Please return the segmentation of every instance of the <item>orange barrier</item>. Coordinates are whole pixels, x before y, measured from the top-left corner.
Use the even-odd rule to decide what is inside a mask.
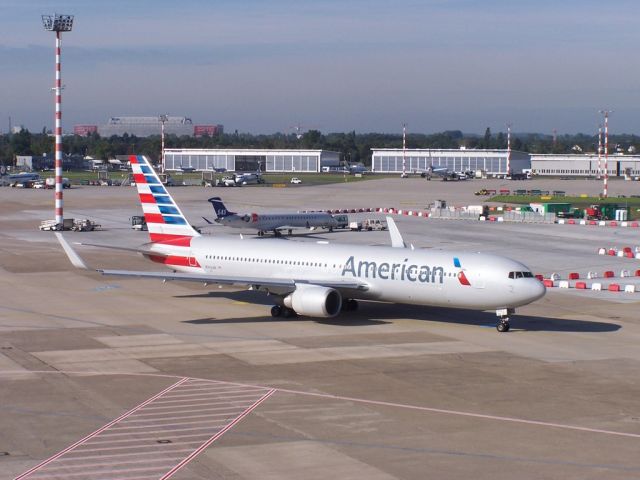
[[[575,280],[580,278],[580,277],[579,273],[573,272],[571,273],[569,273],[569,280]]]
[[[535,277],[536,278],[540,281],[542,282],[544,279],[543,275],[539,274],[536,274]]]
[[[554,283],[553,280],[549,279],[544,279],[543,282],[544,286],[547,287],[554,287]]]
[[[620,292],[620,285],[618,284],[613,283],[608,286],[608,290],[614,292]]]
[[[584,282],[576,282],[575,287],[577,289],[586,289],[586,283]]]
[[[603,278],[613,278],[614,276],[614,272],[612,271],[605,271],[603,276],[605,277]]]

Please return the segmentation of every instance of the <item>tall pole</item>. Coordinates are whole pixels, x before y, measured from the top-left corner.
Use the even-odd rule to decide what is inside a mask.
[[[406,171],[406,124],[403,123],[403,148],[402,167],[403,172],[402,174],[403,179],[407,176]]]
[[[608,122],[609,114],[614,111],[608,110],[601,110],[600,113],[604,114],[604,164],[603,187],[603,198],[608,198]]]
[[[602,125],[599,125],[598,132],[598,161],[597,174],[596,179],[600,179],[602,167],[601,157],[602,155]]]
[[[62,146],[62,124],[61,126],[62,111],[61,106],[62,102],[61,95],[62,91],[61,76],[61,38],[60,31],[56,31],[56,54],[55,89],[55,152],[54,156],[55,164],[55,220],[57,224],[63,224],[64,215],[63,214],[63,192],[62,177],[63,173]]]
[[[165,135],[164,130],[165,124],[168,120],[168,115],[163,114],[158,117],[161,123],[161,173],[165,173]]]
[[[506,168],[507,172],[507,176],[511,176],[511,163],[510,165],[511,159],[511,128],[512,124],[508,122],[507,127],[507,163]]]
[[[56,15],[43,15],[42,19],[45,30],[54,31],[56,35],[55,50],[55,85],[53,89],[55,96],[55,148],[54,152],[55,166],[55,219],[56,223],[62,225],[64,220],[63,209],[63,190],[62,177],[63,173],[62,146],[62,129],[61,120],[62,116],[61,99],[62,88],[61,75],[61,33],[72,30],[74,16],[70,15]]]

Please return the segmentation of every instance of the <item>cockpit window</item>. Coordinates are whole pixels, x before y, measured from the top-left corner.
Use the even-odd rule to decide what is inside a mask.
[[[515,272],[509,272],[508,276],[510,279],[527,278],[533,278],[533,276],[532,272],[528,271],[517,271]]]

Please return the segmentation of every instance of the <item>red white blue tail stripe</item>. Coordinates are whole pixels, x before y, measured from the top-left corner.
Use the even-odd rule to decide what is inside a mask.
[[[148,229],[151,241],[161,243],[182,246],[189,246],[191,238],[200,235],[189,224],[182,212],[169,194],[146,157],[141,155],[131,155],[130,161]]]

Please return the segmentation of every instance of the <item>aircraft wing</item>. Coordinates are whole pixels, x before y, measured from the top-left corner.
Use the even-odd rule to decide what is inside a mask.
[[[141,278],[150,278],[161,279],[167,281],[186,281],[211,284],[240,285],[253,285],[277,287],[289,287],[293,289],[299,284],[308,284],[340,289],[368,290],[368,286],[365,282],[316,280],[276,279],[265,277],[222,277],[206,274],[195,274],[176,272],[131,271],[127,270],[96,270],[104,275],[123,276],[129,276]]]
[[[118,270],[96,270],[104,275],[125,276],[143,278],[154,278],[169,281],[186,281],[210,284],[265,286],[295,289],[297,284],[308,284],[348,290],[367,290],[369,287],[367,283],[350,281],[313,279],[275,279],[267,277],[254,277],[244,276],[232,277],[207,274],[195,274],[169,271],[165,272]],[[73,265],[77,268],[84,269],[90,269],[73,249],[62,235],[56,232],[56,236]],[[123,247],[115,247],[116,249],[141,253],[157,254],[148,250],[134,249]],[[93,244],[85,244],[95,246],[104,246]]]

